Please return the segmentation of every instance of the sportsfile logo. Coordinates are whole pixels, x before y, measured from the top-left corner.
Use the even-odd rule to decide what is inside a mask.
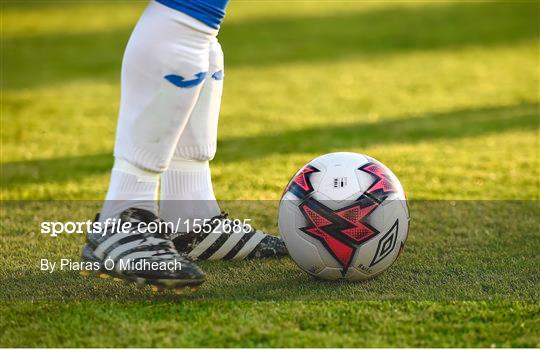
[[[64,222],[56,221],[55,222],[45,221],[41,223],[41,233],[55,237],[61,234],[81,234],[90,232],[96,235],[104,236],[108,233],[129,233],[136,229],[141,233],[152,233],[167,232],[167,229],[175,229],[174,224],[170,222],[148,222],[150,223],[139,222],[135,224],[129,221],[122,221],[121,219],[109,218],[102,222],[99,221],[93,222],[89,220],[81,222],[69,221]],[[178,227],[180,223],[178,221],[177,226]]]
[[[126,233],[135,232],[145,234],[157,234],[169,232],[219,233],[232,234],[248,233],[252,231],[251,223],[251,219],[222,221],[218,219],[184,219],[180,218],[175,222],[162,221],[140,222],[122,221],[124,220],[113,218],[109,218],[102,222],[98,221],[93,222],[89,220],[80,222],[74,221],[45,221],[40,224],[41,233],[54,238],[61,234],[81,234],[90,233],[103,236],[115,233]]]

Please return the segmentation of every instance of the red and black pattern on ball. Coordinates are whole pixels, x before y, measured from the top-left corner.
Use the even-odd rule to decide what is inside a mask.
[[[368,240],[380,232],[364,221],[377,207],[379,204],[369,197],[365,196],[353,204],[335,211],[329,208],[320,202],[310,197],[300,205],[300,210],[310,225],[299,229],[320,241],[327,250],[339,263],[342,267],[342,275],[345,275],[351,263],[358,245]]]
[[[371,198],[366,196],[363,196],[353,204],[349,206],[342,208],[334,213],[354,226],[343,230],[343,234],[357,244],[360,244],[368,240],[380,232],[366,222],[366,218],[377,208],[379,204]]]
[[[375,179],[370,186],[364,193],[362,196],[369,196],[381,204],[390,194],[398,192],[390,176],[386,171],[384,167],[374,162],[370,162],[358,168],[358,169],[372,175]]]
[[[292,193],[296,196],[301,199],[305,197],[312,192],[314,189],[311,183],[310,178],[311,174],[321,171],[309,164],[302,168],[301,170],[297,175],[293,177],[285,191],[286,192],[288,191]]]

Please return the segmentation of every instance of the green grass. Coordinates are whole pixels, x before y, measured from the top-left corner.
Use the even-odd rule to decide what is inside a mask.
[[[222,203],[238,215],[248,212],[262,228],[274,229],[277,200],[291,175],[308,160],[331,151],[351,151],[369,154],[395,170],[408,194],[413,219],[405,253],[391,269],[370,282],[357,284],[317,282],[298,270],[291,260],[202,264],[209,280],[198,293],[182,298],[167,294],[156,296],[144,290],[107,281],[82,279],[74,272],[43,274],[38,268],[39,258],[78,257],[83,236],[47,238],[38,234],[40,220],[87,219],[97,207],[107,188],[119,95],[119,74],[123,48],[145,2],[86,2],[82,3],[2,1],[1,199],[26,202],[3,202],[0,226],[0,346],[313,346],[458,346],[540,346],[539,298],[540,124],[539,12],[537,2],[232,2],[219,37],[226,54],[226,81],[220,123],[218,153],[212,164],[214,187],[220,200],[257,199],[265,202]],[[46,202],[50,200],[89,200],[84,202]]]

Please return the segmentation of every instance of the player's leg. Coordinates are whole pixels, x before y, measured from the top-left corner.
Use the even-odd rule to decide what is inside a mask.
[[[115,268],[110,274],[141,283],[149,283],[165,287],[172,287],[199,284],[204,280],[204,274],[197,266],[181,257],[165,234],[149,234],[138,229],[138,223],[160,222],[156,215],[156,205],[159,174],[167,169],[181,134],[197,101],[204,79],[208,71],[209,53],[209,44],[217,33],[217,29],[213,29],[185,14],[152,1],[135,27],[126,49],[122,66],[121,101],[115,147],[115,162],[107,195],[99,220],[104,223],[109,219],[120,218],[125,222],[133,223],[128,233],[109,228],[104,236],[101,232],[90,232],[83,255],[86,260],[103,262],[109,259],[116,263]],[[181,270],[135,271],[121,268],[121,262],[131,259],[164,262],[183,261]]]
[[[180,135],[186,125],[197,100],[208,69],[209,55],[209,43],[216,35],[217,31],[180,12],[155,2],[151,2],[139,21],[133,32],[126,49],[122,66],[122,83],[121,100],[115,147],[115,164],[101,219],[118,216],[120,212],[135,204],[141,208],[156,212],[157,191],[159,176],[169,165]]]
[[[193,232],[177,233],[174,242],[178,250],[186,252],[191,259],[241,259],[251,257],[272,257],[286,255],[285,246],[281,239],[243,225],[241,221],[229,220],[226,214],[221,214],[213,190],[210,172],[209,161],[213,159],[216,152],[218,120],[220,109],[224,75],[224,64],[223,53],[220,45],[216,40],[211,42],[210,51],[209,74],[202,88],[200,96],[187,124],[181,135],[170,166],[162,175],[161,190],[160,213],[165,220],[174,222],[197,219],[208,220],[215,228],[211,233]]]
[[[218,121],[222,96],[224,71],[223,54],[221,47],[217,40],[213,40],[210,45],[209,58],[209,70],[208,77],[204,82],[197,102],[176,146],[170,166],[161,176],[160,214],[166,221],[177,222],[179,218],[184,220],[201,219],[208,219],[220,214],[220,209],[215,197],[212,184],[209,163],[215,156],[216,150]]]

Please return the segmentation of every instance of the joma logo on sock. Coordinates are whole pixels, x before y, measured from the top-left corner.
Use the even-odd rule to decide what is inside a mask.
[[[179,75],[171,74],[164,76],[165,79],[170,82],[174,85],[181,88],[189,88],[194,87],[200,84],[204,80],[206,76],[206,72],[200,72],[196,74],[195,75],[196,79],[189,80],[185,80],[185,78]]]

